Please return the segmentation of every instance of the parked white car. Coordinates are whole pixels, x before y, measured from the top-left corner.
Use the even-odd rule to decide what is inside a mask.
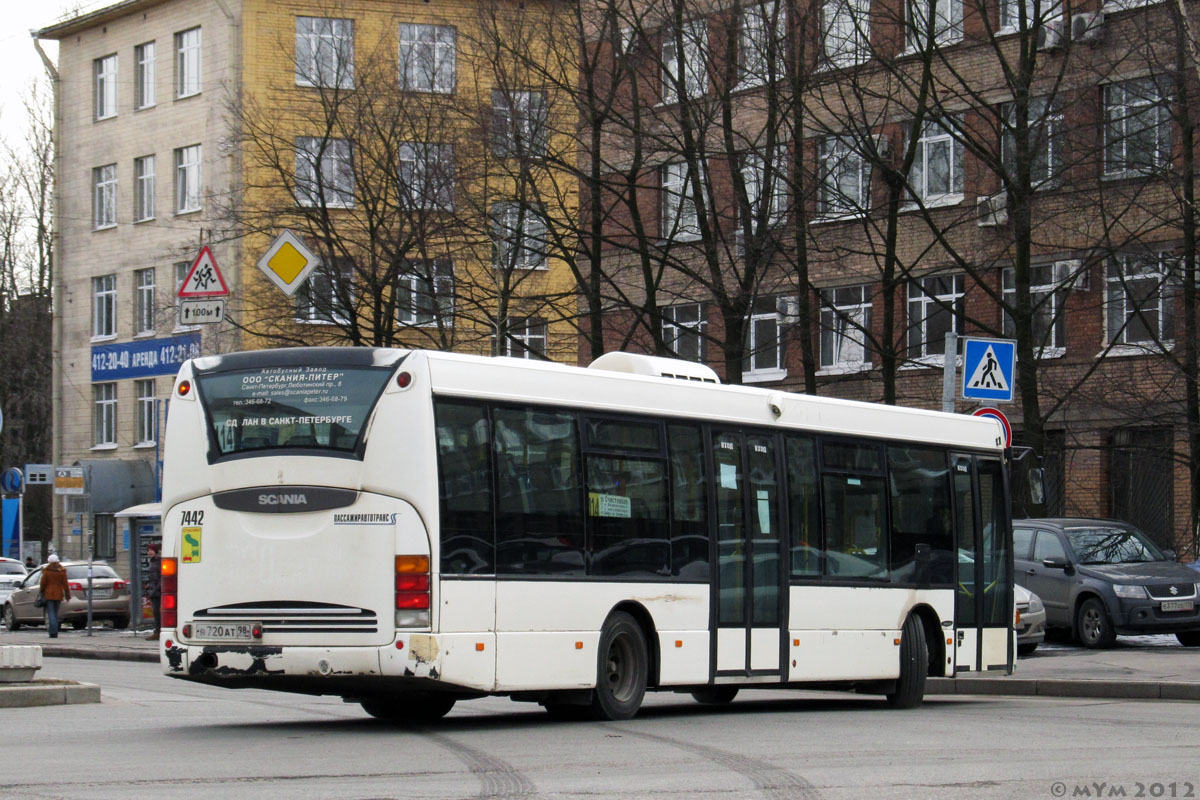
[[[22,581],[28,572],[22,562],[14,559],[0,557],[0,605],[7,598]]]
[[[1017,631],[1018,654],[1024,656],[1031,655],[1045,638],[1046,620],[1046,609],[1039,597],[1022,586],[1014,584],[1014,595],[1016,610],[1013,628]]]

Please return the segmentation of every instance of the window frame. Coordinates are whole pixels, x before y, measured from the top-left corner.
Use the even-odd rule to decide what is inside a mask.
[[[660,169],[660,175],[662,195],[660,237],[665,241],[694,241],[701,237],[698,212],[691,189],[689,162],[671,162],[663,165]],[[701,164],[699,182],[702,187],[705,179],[705,169]]]
[[[833,219],[861,216],[870,210],[872,169],[868,161],[857,148],[852,138],[840,135],[823,136],[818,145],[819,178],[817,201],[817,212],[822,218]],[[859,196],[853,199],[843,192],[842,175],[850,176],[857,185]]]
[[[202,90],[202,26],[194,26],[174,34],[176,75],[175,87],[176,91],[176,99],[182,99],[200,94]]]
[[[756,298],[746,319],[746,342],[742,365],[742,381],[748,383],[778,380],[785,378],[787,374],[783,359],[783,330],[779,306],[779,297],[772,295]],[[768,338],[773,338],[773,345],[759,343],[760,329],[759,323],[770,323],[774,334],[768,333]],[[766,363],[760,364],[765,355]]]
[[[1035,314],[1034,332],[1038,337],[1035,343],[1035,355],[1039,358],[1057,357],[1065,352],[1066,346],[1065,326],[1066,316],[1063,311],[1067,293],[1057,262],[1031,264],[1030,292]],[[1006,266],[1001,273],[1002,298],[1007,306],[1015,305],[1015,268]],[[1036,331],[1038,308],[1048,308],[1048,337]],[[1002,323],[1004,336],[1015,339],[1015,324],[1009,314],[1005,311]],[[1047,269],[1049,275],[1036,282],[1034,273]]]
[[[117,227],[117,194],[118,188],[117,163],[112,163],[93,168],[92,172],[93,184],[93,230],[103,230]]]
[[[873,300],[870,284],[858,284],[849,286],[833,287],[821,290],[819,368],[821,372],[855,372],[873,367],[867,333],[872,329]],[[843,358],[847,344],[861,348],[861,357],[857,359]],[[848,293],[858,291],[858,298],[851,297]],[[833,358],[827,358],[827,349]]]
[[[934,45],[938,47],[954,44],[964,40],[964,0],[939,0],[937,4],[939,12],[934,20]],[[924,43],[924,28],[918,29],[915,18],[917,13],[928,9],[928,3],[918,0],[905,0],[905,42],[906,52],[917,52]],[[946,7],[950,10],[949,14],[941,13]],[[920,22],[924,23],[926,19],[923,15]]]
[[[119,76],[118,69],[119,63],[118,54],[112,53],[93,60],[94,90],[94,121],[100,121],[118,116],[118,84]]]
[[[156,106],[156,39],[134,46],[134,66],[135,74],[134,97],[134,111],[147,109]]]
[[[860,65],[867,62],[871,57],[870,34],[870,0],[823,0],[820,7],[820,51],[818,55],[820,67],[838,69]]]
[[[692,302],[662,307],[660,311],[662,319],[662,334],[664,342],[672,357],[696,363],[707,364],[707,329],[706,304],[702,302]],[[689,344],[685,347],[681,347],[681,343],[694,343],[694,347]],[[694,312],[695,319],[690,318]]]
[[[738,23],[738,41],[737,46],[739,79],[736,89],[764,85],[769,80],[772,55],[775,60],[775,78],[782,72],[782,60],[786,52],[786,10],[779,10],[777,0],[767,0],[761,3],[743,6]]]
[[[491,213],[493,254],[493,264],[499,270],[545,270],[549,269],[547,243],[548,227],[544,210],[537,204],[518,201],[501,201],[493,204]],[[509,255],[515,249],[515,258]],[[536,243],[532,246],[527,245],[531,241]],[[521,208],[527,209],[523,214]]]
[[[354,66],[355,31],[353,19],[296,15],[294,56],[296,85],[309,88],[352,89],[355,84]],[[324,70],[325,63],[329,63],[328,72]]]
[[[308,278],[296,292],[293,299],[293,319],[297,324],[314,325],[333,325],[346,326],[353,323],[352,316],[355,312],[355,265],[347,259],[338,257],[333,265],[322,265],[311,272]],[[314,289],[319,289],[323,294],[318,298],[314,293]],[[348,298],[350,308],[346,307],[343,298]],[[321,308],[321,303],[326,303],[328,308]]]
[[[547,360],[548,336],[548,325],[544,318],[534,316],[528,317],[509,316],[505,322],[505,335],[501,338],[493,336],[494,351],[500,356],[537,360]],[[536,345],[540,341],[540,349]]]
[[[202,190],[201,168],[202,164],[202,146],[198,143],[174,149],[175,171],[175,214],[180,215],[202,211],[203,207],[201,198]]]
[[[709,78],[707,68],[708,34],[707,20],[700,18],[684,22],[679,35],[683,52],[680,60],[674,29],[669,27],[662,29],[660,51],[662,69],[660,73],[661,90],[660,95],[662,105],[672,105],[684,100],[695,100],[707,95]],[[682,99],[676,95],[676,85],[682,79],[685,95]]]
[[[136,447],[153,446],[157,441],[157,403],[155,378],[135,379],[135,393],[137,405],[137,416],[135,433]],[[149,391],[148,396],[146,392],[147,387]]]
[[[548,100],[545,92],[538,90],[511,90],[494,88],[491,92],[492,122],[492,151],[498,158],[521,157],[542,158],[548,153]]]
[[[118,444],[116,428],[117,420],[117,381],[93,383],[93,449],[114,447]]]
[[[118,276],[114,273],[92,277],[92,341],[112,339],[116,337],[117,291],[116,285]]]
[[[768,159],[759,150],[748,150],[743,153],[739,165],[752,218],[752,223],[757,219],[764,199],[769,197],[769,203],[766,215],[766,223],[769,228],[774,228],[785,222],[789,208],[790,193],[788,148],[786,144],[777,144],[770,160],[773,186],[769,196],[762,191],[766,178]],[[740,223],[737,228],[739,233],[744,229]]]
[[[398,26],[398,63],[400,88],[405,91],[450,94],[455,93],[457,80],[457,30],[452,26],[407,22],[401,22]],[[417,75],[416,66],[426,66],[424,76]],[[420,33],[432,33],[432,38],[421,38]],[[418,51],[432,50],[432,58]]]
[[[955,205],[962,202],[964,195],[964,167],[965,149],[961,141],[953,135],[953,131],[939,119],[931,118],[923,121],[921,131],[916,132],[913,125],[909,124],[909,135],[918,134],[918,151],[913,161],[908,178],[908,186],[915,206],[918,199],[922,205],[931,206]],[[941,192],[931,192],[929,186],[931,146],[948,145],[949,151],[948,171],[949,191]]]
[[[1169,249],[1148,254],[1120,253],[1108,259],[1105,268],[1104,325],[1105,341],[1115,349],[1127,348],[1131,351],[1138,352],[1172,346],[1176,340],[1175,302],[1177,293],[1172,262],[1177,262],[1180,257]],[[1132,324],[1145,324],[1148,315],[1145,306],[1135,302],[1131,308],[1129,291],[1131,283],[1147,280],[1154,280],[1156,285],[1152,293],[1156,307],[1153,311],[1157,329],[1157,342],[1152,334],[1147,338],[1131,340],[1126,337]],[[1144,268],[1133,276],[1127,274],[1129,265],[1135,261],[1143,262]],[[1114,326],[1114,313],[1120,313],[1124,324]],[[1115,312],[1114,295],[1120,292],[1120,308]],[[1114,275],[1114,267],[1119,267],[1119,272]],[[1118,330],[1120,339],[1116,338]]]
[[[152,221],[156,215],[156,159],[154,154],[134,158],[134,200],[133,223]]]
[[[451,327],[454,323],[454,277],[454,265],[451,259],[430,259],[423,262],[414,260],[406,262],[407,268],[398,277],[396,305],[397,320],[403,325],[414,327]],[[422,299],[428,303],[422,308]]]
[[[1174,102],[1171,93],[1163,89],[1166,79],[1161,76],[1150,75],[1106,84],[1102,88],[1103,146],[1103,176],[1110,179],[1143,176],[1155,174],[1170,166],[1173,155],[1174,127],[1170,106]],[[1148,164],[1140,164],[1131,159],[1129,152],[1133,134],[1153,130],[1154,150]],[[1130,127],[1138,123],[1147,114],[1156,116],[1151,126],[1144,126],[1141,131],[1130,131]],[[1129,91],[1131,86],[1153,87],[1153,96],[1147,91],[1142,92],[1140,98]],[[1122,100],[1114,101],[1113,96],[1119,92]],[[1114,112],[1119,109],[1121,113],[1116,117]],[[1119,146],[1120,154],[1114,152]]]
[[[355,207],[357,185],[354,164],[354,143],[349,139],[300,136],[295,139],[295,163],[294,180],[297,206],[304,208],[327,208],[346,209]]]
[[[1036,129],[1033,134],[1038,153],[1031,165],[1031,183],[1034,190],[1057,186],[1061,181],[1064,168],[1063,150],[1064,144],[1064,115],[1060,104],[1051,98],[1043,96],[1030,99],[1028,124],[1031,130]],[[1006,171],[1013,177],[1012,166],[1014,139],[1011,130],[1015,125],[1015,103],[1005,103],[1002,112],[1004,128],[1001,139],[1001,161]],[[1034,168],[1040,168],[1040,173],[1035,174]]]
[[[148,267],[134,270],[134,336],[152,336],[156,329],[156,267]]]
[[[930,309],[935,313],[948,311],[951,315],[951,330],[962,335],[965,315],[965,273],[941,273],[912,279],[908,283],[906,314],[908,332],[906,344],[907,359],[921,365],[925,365],[936,359],[944,359],[945,343],[944,336],[935,343],[930,340],[928,334],[928,323],[931,318]],[[932,293],[925,288],[928,282],[947,280],[953,281],[950,292]],[[914,321],[914,306],[921,309],[921,318]],[[919,348],[914,346],[914,333],[920,338]],[[914,287],[921,292],[921,296],[913,297]],[[947,302],[954,310],[946,309]]]
[[[408,190],[400,200],[402,206],[412,210],[439,211],[451,212],[455,209],[456,180],[454,148],[453,142],[401,142],[397,153],[399,186]]]

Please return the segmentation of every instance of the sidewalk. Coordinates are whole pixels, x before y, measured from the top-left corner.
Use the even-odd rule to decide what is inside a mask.
[[[1200,649],[1181,647],[1174,636],[1119,637],[1115,647],[1105,650],[1087,650],[1071,645],[1045,643],[1031,656],[1019,660],[1014,675],[965,673],[954,679],[931,678],[926,688],[929,695],[966,694],[1188,700],[1200,700]],[[43,629],[35,628],[14,632],[0,630],[0,646],[34,644],[43,647],[43,656],[123,660],[157,662],[159,643],[144,640],[145,633],[96,629],[89,638],[86,631],[63,630],[57,639],[50,640]]]

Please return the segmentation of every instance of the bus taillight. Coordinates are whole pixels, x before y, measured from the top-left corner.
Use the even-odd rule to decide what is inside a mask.
[[[428,627],[430,623],[430,608],[431,604],[429,562],[428,556],[399,556],[395,556],[395,576],[394,580],[395,602],[395,623],[397,627]]]
[[[176,559],[163,557],[161,561],[161,595],[160,599],[161,617],[161,627],[169,629],[176,627],[178,619],[177,612],[177,585],[178,563]]]

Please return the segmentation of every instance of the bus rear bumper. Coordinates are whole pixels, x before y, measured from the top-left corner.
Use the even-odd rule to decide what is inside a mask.
[[[434,688],[486,692],[494,688],[494,634],[446,635],[404,633],[388,645],[332,647],[173,643],[163,651],[161,662],[164,673],[171,677],[233,688],[251,687],[319,694],[345,694],[349,687],[410,684],[419,684],[426,689]],[[454,673],[451,681],[445,674],[447,665]]]

